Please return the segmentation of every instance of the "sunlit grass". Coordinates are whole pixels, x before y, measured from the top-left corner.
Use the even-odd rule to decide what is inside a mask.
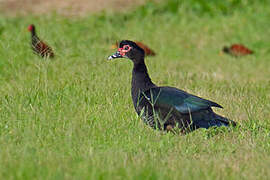
[[[269,113],[270,105],[270,54],[269,8],[258,3],[254,13],[247,8],[228,14],[202,15],[190,12],[169,13],[163,12],[144,15],[142,10],[138,9],[138,14],[127,15],[119,14],[90,16],[77,19],[70,19],[55,15],[36,17],[31,16],[11,18],[1,17],[0,54],[0,179],[81,179],[250,179],[268,179],[270,163]],[[145,126],[137,116],[133,108],[130,92],[130,84],[132,63],[126,59],[107,62],[106,58],[115,51],[110,49],[115,40],[127,39],[143,41],[157,52],[158,56],[146,59],[150,75],[156,84],[173,86],[214,101],[222,105],[225,109],[214,109],[218,112],[241,124],[239,128],[228,130],[198,130],[185,136],[161,133]],[[35,23],[39,37],[53,47],[57,58],[51,61],[45,61],[32,53],[30,46],[30,35],[26,27],[31,23]],[[233,58],[219,53],[223,46],[236,42],[243,43],[255,51],[254,55],[241,58]]]

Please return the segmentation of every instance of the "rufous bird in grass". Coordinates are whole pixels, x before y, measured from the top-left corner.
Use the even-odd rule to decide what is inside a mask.
[[[230,47],[226,46],[223,48],[223,52],[231,55],[235,57],[238,57],[248,55],[255,53],[254,52],[243,45],[241,44],[232,44]]]
[[[31,45],[34,52],[44,58],[53,58],[54,56],[54,54],[52,48],[47,45],[47,44],[40,40],[36,33],[35,26],[32,24],[28,26],[28,31],[32,32],[31,33]]]

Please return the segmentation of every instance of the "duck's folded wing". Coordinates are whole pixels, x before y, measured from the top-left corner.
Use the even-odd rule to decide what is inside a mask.
[[[211,107],[217,107],[222,108],[222,106],[216,103],[190,94],[184,91],[171,87],[155,87],[157,88],[152,88],[148,90],[141,94],[149,101],[149,102],[155,106],[164,106],[176,109],[178,111],[183,114],[191,113],[194,112],[207,109]]]

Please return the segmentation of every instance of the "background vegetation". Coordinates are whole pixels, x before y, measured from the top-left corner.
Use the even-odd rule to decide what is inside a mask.
[[[269,179],[270,173],[270,112],[270,47],[269,0],[254,1],[248,0],[209,1],[203,0],[170,1],[159,3],[149,2],[127,13],[108,13],[104,12],[79,18],[68,18],[51,13],[44,16],[35,16],[31,15],[12,17],[0,15],[0,179],[153,179]],[[158,56],[146,60],[152,80],[159,85],[174,86],[195,94],[216,101],[225,108],[214,110],[242,124],[240,128],[232,129],[222,129],[198,130],[185,136],[174,135],[152,130],[143,124],[133,109],[130,92],[130,84],[132,64],[129,60],[124,59],[107,62],[106,58],[114,52],[110,47],[117,40],[123,39],[141,40],[157,52]],[[29,23],[36,24],[39,36],[52,46],[57,57],[53,60],[44,60],[33,54],[30,48],[30,34],[26,31]],[[234,58],[220,53],[223,46],[232,43],[243,43],[255,51],[254,55],[241,58]]]

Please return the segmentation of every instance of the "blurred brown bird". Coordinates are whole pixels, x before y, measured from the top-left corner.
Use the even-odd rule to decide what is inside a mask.
[[[243,56],[251,54],[255,53],[254,52],[243,45],[241,44],[234,44],[229,47],[226,46],[223,48],[223,52],[231,55],[236,57]]]
[[[34,52],[44,58],[53,58],[54,56],[54,54],[52,48],[51,48],[46,44],[42,41],[41,41],[37,35],[35,30],[35,26],[32,24],[28,26],[28,31],[32,32],[31,33],[31,45]]]
[[[136,44],[145,51],[145,55],[148,56],[154,56],[157,54],[155,52],[146,45],[141,42],[137,41],[135,41]],[[113,49],[117,49],[119,45],[119,42],[115,42],[117,43],[113,44],[111,48]]]

